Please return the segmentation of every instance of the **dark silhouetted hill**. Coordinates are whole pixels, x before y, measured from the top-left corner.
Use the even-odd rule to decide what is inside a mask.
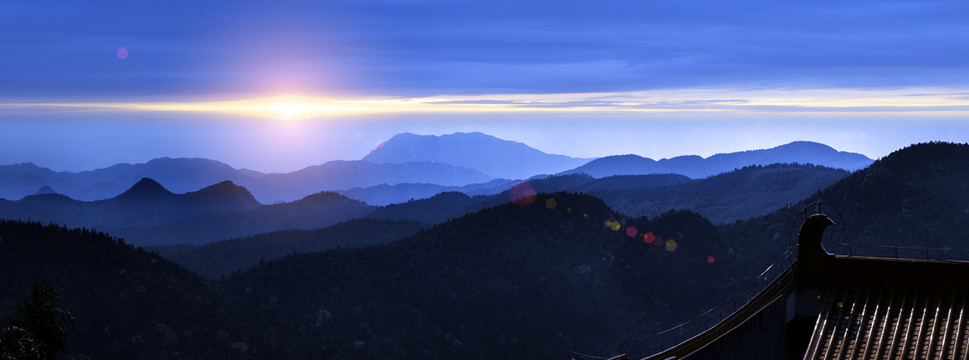
[[[76,318],[76,329],[68,329],[66,353],[79,358],[108,359],[245,358],[245,339],[241,338],[239,319],[226,309],[221,295],[205,280],[159,256],[136,249],[102,233],[13,221],[0,220],[0,319],[11,315],[23,301],[30,298],[32,281],[36,279],[51,283],[58,293],[58,305]]]
[[[873,244],[960,249],[969,249],[969,206],[969,145],[948,143],[922,143],[898,150],[815,195],[811,200],[818,199],[834,206],[843,215],[846,228],[843,237],[847,242]]]
[[[501,139],[478,132],[473,133],[457,133],[438,136],[401,133],[388,140],[369,153],[363,160],[378,163],[434,162],[475,169],[496,178],[517,179],[525,179],[535,175],[557,173],[586,163],[590,160],[557,155],[547,154],[521,143]]]
[[[130,188],[113,199],[118,202],[154,202],[171,201],[178,196],[169,191],[156,181],[149,178],[142,178]]]
[[[298,253],[318,252],[338,248],[359,247],[387,243],[415,233],[427,225],[417,221],[397,221],[366,219],[352,220],[316,230],[284,230],[245,237],[214,242],[196,247],[175,249],[169,254],[164,254],[165,248],[159,250],[164,256],[198,274],[213,279],[246,269],[263,261],[267,261]]]
[[[829,229],[830,235],[825,237],[824,245],[830,252],[846,254],[894,257],[896,249],[858,246],[850,248],[834,245],[833,241],[844,243],[897,246],[918,249],[912,250],[900,249],[897,256],[904,257],[969,260],[969,253],[960,251],[946,252],[934,250],[927,252],[919,248],[969,249],[969,212],[966,205],[969,201],[969,145],[946,143],[924,143],[898,150],[874,163],[866,169],[858,171],[789,208],[743,222],[723,226],[723,235],[732,240],[734,249],[747,249],[737,254],[746,262],[756,263],[782,253],[789,245],[788,233],[798,210],[818,200],[826,204],[820,209],[829,215],[837,224]]]
[[[854,171],[867,166],[873,161],[861,154],[838,151],[826,145],[807,141],[798,141],[772,148],[714,155],[707,158],[696,156],[681,156],[668,159],[655,160],[634,155],[611,156],[597,159],[577,168],[563,172],[566,174],[583,173],[599,178],[616,175],[634,175],[671,173],[684,175],[694,179],[699,179],[753,165],[768,165],[778,163],[790,163],[811,164]]]
[[[579,195],[555,194],[538,196],[530,206],[522,207],[509,203],[444,223],[405,239],[382,246],[297,255],[263,264],[227,280],[226,292],[233,300],[230,306],[254,324],[275,324],[270,328],[253,326],[247,335],[272,340],[277,346],[252,351],[254,357],[313,358],[450,358],[473,359],[519,358],[556,358],[568,348],[596,348],[614,344],[615,340],[644,335],[682,320],[697,309],[714,305],[741,276],[726,270],[732,259],[720,242],[714,226],[695,214],[671,213],[653,221],[625,222],[597,199]],[[626,236],[629,225],[676,240],[677,247],[646,244],[637,230],[634,237]],[[612,221],[623,222],[616,231],[605,225]],[[708,263],[707,256],[716,256],[720,261]],[[555,199],[554,209],[545,205]]]

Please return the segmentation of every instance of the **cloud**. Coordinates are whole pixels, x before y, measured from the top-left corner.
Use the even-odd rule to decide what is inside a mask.
[[[711,112],[742,114],[810,114],[827,113],[856,114],[915,113],[944,115],[969,114],[969,102],[961,89],[912,89],[908,90],[872,89],[693,89],[599,93],[455,95],[422,97],[341,97],[279,96],[211,101],[190,100],[172,101],[62,102],[0,102],[0,113],[89,113],[106,112],[169,113],[174,112],[224,114],[264,119],[285,117],[306,120],[382,114],[467,114],[544,112],[553,113],[578,112],[587,113],[636,113],[645,112],[684,113]]]
[[[165,96],[191,94],[263,95],[283,91],[352,95],[429,96],[452,94],[612,92],[688,88],[835,88],[956,86],[969,80],[969,59],[962,53],[969,45],[969,25],[961,19],[969,4],[955,1],[902,2],[892,1],[797,3],[761,1],[728,2],[712,1],[645,2],[628,0],[604,3],[587,1],[336,1],[328,2],[290,1],[267,3],[210,2],[127,3],[119,6],[63,1],[45,5],[14,3],[0,19],[0,43],[6,54],[0,61],[0,95],[96,96]],[[119,47],[127,47],[132,55],[122,63],[112,54]]]

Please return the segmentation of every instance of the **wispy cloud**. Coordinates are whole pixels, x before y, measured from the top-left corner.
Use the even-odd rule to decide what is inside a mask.
[[[435,113],[546,112],[714,112],[787,114],[808,113],[875,114],[888,113],[969,114],[969,103],[962,91],[951,89],[910,89],[906,90],[848,89],[679,89],[675,90],[602,93],[547,94],[499,94],[468,96],[394,97],[320,97],[300,95],[276,96],[223,101],[117,102],[0,102],[0,112],[137,112],[175,112],[218,113],[269,119],[306,119],[377,114]]]
[[[969,47],[969,26],[964,19],[969,3],[958,1],[879,1],[824,3],[688,1],[615,0],[608,4],[571,0],[554,2],[488,1],[332,1],[286,0],[277,2],[141,2],[124,6],[72,2],[7,4],[0,14],[0,96],[144,95],[149,96],[214,95],[254,97],[276,92],[322,93],[333,96],[429,97],[450,94],[539,93],[596,93],[691,88],[862,88],[953,87],[969,82],[969,60],[962,50]],[[131,51],[125,60],[113,56],[120,46]]]

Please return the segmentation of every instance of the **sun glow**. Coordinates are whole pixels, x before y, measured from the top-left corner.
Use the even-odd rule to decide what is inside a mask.
[[[276,99],[269,99],[260,106],[258,102],[254,104],[256,109],[269,114],[276,114],[280,120],[296,121],[328,114],[339,112],[346,109],[331,105],[324,102],[308,98],[290,97]]]

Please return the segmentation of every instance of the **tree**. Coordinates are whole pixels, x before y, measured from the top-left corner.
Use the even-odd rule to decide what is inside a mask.
[[[65,342],[67,335],[67,326],[74,328],[74,318],[70,313],[59,308],[57,302],[57,293],[51,284],[39,281],[35,277],[33,285],[33,295],[31,300],[26,302],[18,309],[18,313],[8,318],[0,329],[0,360],[15,359],[53,359],[55,353],[65,350]]]

